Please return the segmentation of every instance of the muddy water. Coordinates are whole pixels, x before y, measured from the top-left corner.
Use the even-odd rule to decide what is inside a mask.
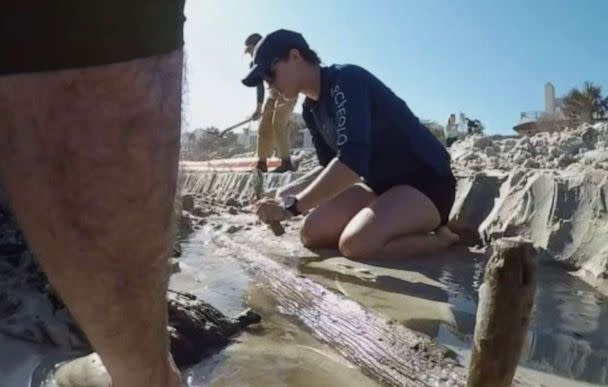
[[[213,244],[203,232],[197,232],[183,245],[182,272],[172,278],[172,288],[193,292],[229,315],[238,314],[247,304],[263,315],[264,322],[239,336],[236,342],[184,373],[184,386],[285,386],[293,387],[316,386],[378,386],[355,367],[292,322],[279,314],[263,288],[258,287],[231,254]],[[338,257],[302,261],[299,270],[330,288],[412,328],[427,333],[455,350],[466,364],[473,332],[478,288],[483,277],[484,254],[461,250],[427,258],[398,263],[384,262],[357,263]],[[608,383],[608,311],[607,302],[583,282],[549,263],[539,266],[539,284],[534,315],[518,375],[526,380],[549,386],[603,385]],[[67,358],[67,354],[0,337],[0,387],[20,387],[39,386],[41,379],[55,362]]]
[[[204,386],[220,387],[237,386],[265,387],[270,386],[300,387],[317,386],[379,386],[363,374],[359,370],[328,347],[319,342],[299,327],[277,313],[272,301],[261,288],[252,283],[249,276],[236,260],[231,257],[229,252],[212,245],[205,233],[197,232],[183,246],[183,254],[181,260],[182,272],[172,278],[172,288],[190,291],[229,315],[237,314],[247,304],[263,316],[263,323],[248,330],[239,336],[237,342],[184,373],[185,386],[195,387]]]
[[[485,255],[462,249],[441,255],[403,262],[377,262],[357,263],[338,257],[302,263],[301,270],[331,288],[414,329],[427,333],[455,350],[466,358],[470,348],[474,327],[478,288],[481,283],[485,261]],[[585,385],[589,383],[604,385],[608,383],[608,301],[584,282],[551,263],[540,263],[538,270],[538,285],[535,310],[518,373],[548,385]]]
[[[234,315],[240,312],[248,305],[263,316],[263,323],[242,333],[235,342],[212,357],[184,372],[184,387],[209,386],[213,387],[244,386],[258,387],[275,386],[295,387],[330,386],[377,387],[377,383],[364,376],[357,368],[297,326],[280,316],[262,288],[256,285],[229,252],[212,245],[204,233],[196,231],[189,240],[184,242],[181,262],[182,272],[172,276],[171,287],[177,290],[186,290],[198,295],[228,315]],[[76,356],[0,336],[0,387],[57,387],[55,383],[46,381],[48,375],[54,364]]]

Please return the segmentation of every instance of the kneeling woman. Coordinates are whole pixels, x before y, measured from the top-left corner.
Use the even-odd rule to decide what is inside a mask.
[[[282,203],[274,199],[263,200],[258,205],[258,215],[262,221],[269,223],[310,211],[304,222],[301,232],[302,242],[309,248],[338,247],[344,256],[356,259],[376,257],[399,258],[436,252],[446,248],[459,239],[446,225],[455,195],[455,180],[451,172],[449,155],[441,143],[422,125],[403,100],[365,69],[354,65],[321,66],[319,59],[299,33],[280,29],[265,37],[256,47],[253,67],[242,83],[253,88],[264,81],[287,98],[295,98],[300,92],[307,97],[303,106],[303,117],[311,133],[318,158],[323,168],[315,179],[304,189],[295,195],[286,197]]]

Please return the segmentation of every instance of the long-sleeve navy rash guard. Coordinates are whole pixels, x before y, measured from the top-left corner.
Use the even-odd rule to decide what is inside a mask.
[[[404,102],[379,80],[365,69],[354,65],[334,65],[321,68],[321,92],[318,102],[307,97],[303,106],[303,117],[310,131],[320,164],[325,166],[335,157],[362,177],[373,187],[375,184],[390,185],[403,183],[413,173],[422,169],[430,170],[440,177],[450,174],[450,157],[444,147],[421,123]]]

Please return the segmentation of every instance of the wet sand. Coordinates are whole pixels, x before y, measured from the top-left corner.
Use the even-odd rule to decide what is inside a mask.
[[[282,316],[263,288],[254,283],[233,253],[214,244],[212,226],[195,232],[183,246],[183,254],[180,260],[181,273],[174,275],[171,282],[172,289],[191,291],[229,315],[238,314],[247,304],[263,315],[264,322],[258,327],[249,329],[232,344],[184,373],[185,386],[280,386],[301,387],[315,385],[373,386],[378,385],[334,351],[311,336],[288,316]],[[398,262],[356,262],[325,252],[320,256],[302,249],[297,242],[297,224],[287,224],[288,234],[282,238],[269,238],[269,231],[259,226],[233,234],[235,241],[257,246],[260,251],[274,251],[276,259],[297,269],[307,276],[379,313],[414,329],[430,335],[457,352],[465,365],[473,333],[477,296],[485,262],[485,253],[461,248],[437,256]],[[608,310],[605,299],[582,281],[552,264],[541,264],[539,268],[539,286],[535,312],[517,376],[535,385],[568,386],[602,385],[608,383],[608,339],[604,334],[608,329]],[[0,360],[1,387],[29,387],[32,373],[36,382],[55,360],[65,358],[65,354],[0,337],[1,348],[10,348]],[[247,216],[239,215],[224,223],[249,221]]]
[[[187,290],[196,294],[228,315],[232,315],[241,311],[245,304],[263,316],[263,322],[259,326],[250,328],[237,338],[236,342],[209,359],[184,373],[185,385],[192,387],[203,386],[291,386],[295,387],[314,386],[378,386],[378,384],[361,374],[360,370],[314,338],[292,322],[280,315],[262,287],[258,287],[229,251],[218,248],[210,240],[209,235],[203,232],[195,232],[184,246],[181,261],[182,272],[172,278],[171,286],[177,290]]]
[[[474,328],[478,289],[481,283],[487,255],[484,251],[458,247],[436,256],[400,261],[370,260],[366,262],[357,262],[338,256],[336,251],[311,252],[301,247],[297,235],[298,223],[285,223],[288,233],[280,238],[271,237],[268,231],[256,226],[250,231],[242,231],[230,236],[237,242],[249,245],[285,264],[291,266],[330,289],[358,302],[364,306],[399,322],[410,328],[427,334],[460,352],[469,351]],[[553,375],[566,385],[607,384],[608,380],[608,313],[608,299],[595,289],[551,260],[541,260],[539,264],[536,304],[518,375],[540,382]],[[225,222],[244,223],[248,217],[240,215],[228,218]]]
[[[354,262],[340,257],[305,263],[301,270],[330,288],[400,322],[406,326],[429,335],[461,352],[469,350],[474,330],[478,288],[482,277],[485,254],[461,249],[444,254],[401,262]],[[546,263],[538,266],[538,287],[534,314],[520,363],[522,372],[527,375],[554,374],[568,380],[568,385],[574,385],[575,381],[594,383],[603,385],[608,383],[608,338],[604,335],[608,330],[608,305],[605,298],[584,282],[554,264]],[[524,372],[525,367],[537,372]]]

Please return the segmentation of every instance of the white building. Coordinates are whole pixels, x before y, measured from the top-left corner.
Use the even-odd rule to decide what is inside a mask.
[[[555,89],[551,82],[547,82],[544,87],[544,111],[532,111],[522,112],[519,120],[513,129],[521,135],[530,135],[542,131],[552,131],[564,126],[568,122],[560,107],[561,103],[561,99],[555,98]]]

